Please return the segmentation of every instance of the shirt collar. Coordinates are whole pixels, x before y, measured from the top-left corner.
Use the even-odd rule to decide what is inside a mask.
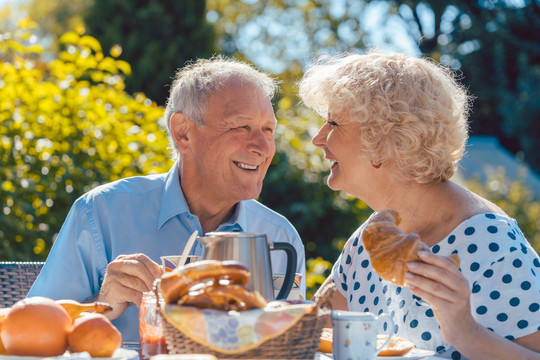
[[[233,214],[230,219],[229,219],[218,227],[215,231],[244,231],[246,223],[245,222],[245,205],[243,201],[240,201],[237,205]]]
[[[235,221],[235,224],[239,227],[239,231],[245,231],[247,228],[246,206],[247,201],[241,201],[237,204],[236,208],[235,213],[232,219],[236,220]]]
[[[157,227],[159,229],[171,218],[175,216],[189,211],[188,205],[180,185],[179,176],[179,163],[176,161],[169,171],[165,179],[165,185],[162,194],[160,210]]]
[[[165,185],[162,194],[160,212],[157,225],[159,229],[171,218],[184,213],[190,213],[189,208],[182,189],[180,185],[179,172],[179,164],[177,160],[169,171],[165,179]],[[243,231],[247,228],[246,205],[246,201],[240,201],[237,205],[234,213],[232,217],[224,223],[219,226],[217,230],[228,231]]]

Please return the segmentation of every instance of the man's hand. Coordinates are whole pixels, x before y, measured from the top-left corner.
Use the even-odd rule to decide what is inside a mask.
[[[120,255],[107,266],[107,270],[97,301],[108,303],[113,307],[113,311],[105,315],[111,320],[115,319],[122,315],[130,303],[134,303],[139,308],[142,298],[142,293],[148,291],[152,290],[154,280],[162,275],[161,267],[147,256],[143,254],[133,254],[129,255]]]

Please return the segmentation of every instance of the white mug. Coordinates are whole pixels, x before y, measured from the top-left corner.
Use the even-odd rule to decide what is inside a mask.
[[[390,340],[393,334],[394,323],[391,317],[387,314],[382,314],[378,316],[368,312],[332,311],[333,335],[333,355],[335,360],[372,360],[376,359],[376,355]],[[383,345],[377,348],[377,337],[378,321],[386,320],[388,322],[387,331],[388,338]]]

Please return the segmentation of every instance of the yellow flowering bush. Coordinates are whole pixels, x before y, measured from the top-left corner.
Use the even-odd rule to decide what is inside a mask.
[[[64,50],[54,59],[36,41],[35,24],[26,19],[11,33],[0,34],[0,186],[0,260],[44,260],[71,205],[78,196],[96,186],[122,177],[166,171],[170,165],[166,134],[160,121],[164,111],[142,93],[130,95],[124,91],[124,76],[131,73],[130,64],[103,53],[100,43],[95,38],[67,32],[60,40]]]
[[[324,260],[321,256],[316,258],[311,258],[306,260],[306,296],[309,300],[330,274],[333,265],[330,261]]]

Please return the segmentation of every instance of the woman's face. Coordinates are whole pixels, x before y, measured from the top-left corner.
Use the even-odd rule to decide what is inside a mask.
[[[332,162],[330,175],[328,178],[328,186],[334,190],[343,190],[360,198],[358,185],[362,183],[361,176],[371,167],[369,161],[365,156],[359,146],[358,139],[360,129],[358,123],[350,120],[348,115],[344,115],[344,112],[337,113],[329,111],[327,122],[322,126],[311,142],[316,146],[324,150],[325,154],[325,158]]]

